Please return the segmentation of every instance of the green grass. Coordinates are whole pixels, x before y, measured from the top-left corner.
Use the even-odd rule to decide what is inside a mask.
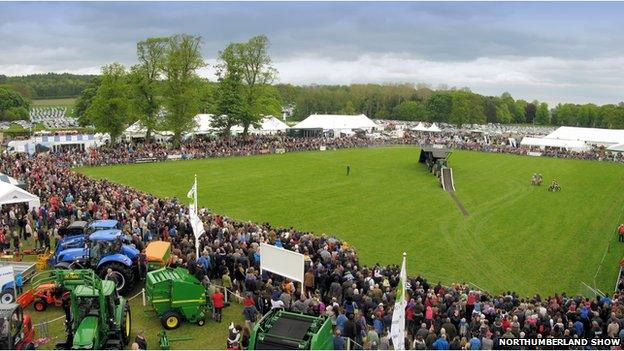
[[[34,107],[48,107],[52,106],[53,107],[60,106],[71,107],[75,104],[76,98],[64,98],[60,99],[36,99],[31,101],[31,105]]]
[[[593,286],[594,276],[605,252],[609,248],[596,280],[598,288],[606,292],[613,291],[621,250],[615,232],[623,206],[624,168],[620,165],[587,161],[529,157],[471,152],[454,152],[450,160],[454,172],[457,194],[470,214],[465,218],[423,165],[417,164],[419,149],[407,147],[295,153],[289,154],[104,167],[80,169],[87,175],[126,184],[159,196],[184,198],[196,173],[199,177],[199,204],[237,219],[271,223],[317,233],[335,234],[356,247],[362,264],[399,263],[403,251],[408,252],[408,271],[410,275],[423,274],[431,280],[445,283],[470,282],[490,291],[514,290],[524,295],[560,293],[582,293],[581,280]],[[542,173],[547,184],[555,177],[564,189],[559,193],[548,193],[545,187],[530,187],[529,180],[534,171]],[[346,164],[352,165],[352,175],[345,176]]]

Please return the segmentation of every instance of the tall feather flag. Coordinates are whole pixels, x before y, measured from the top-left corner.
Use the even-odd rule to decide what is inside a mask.
[[[405,329],[406,287],[407,274],[406,271],[406,253],[404,252],[399,284],[397,288],[396,299],[392,319],[390,334],[395,350],[404,350],[405,348],[404,341],[405,343]]]
[[[194,234],[195,240],[196,258],[200,257],[199,256],[199,238],[205,231],[203,223],[199,217],[197,212],[198,208],[197,191],[197,177],[195,174],[195,179],[193,185],[187,194],[188,199],[193,199],[193,203],[189,204],[189,220]]]

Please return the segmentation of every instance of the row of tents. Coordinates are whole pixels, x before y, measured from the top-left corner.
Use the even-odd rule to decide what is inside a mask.
[[[266,116],[260,122],[258,127],[250,126],[248,132],[252,134],[269,134],[284,133],[290,130],[298,130],[333,131],[336,136],[342,133],[350,133],[356,130],[362,130],[367,132],[371,132],[381,127],[366,116],[362,114],[358,115],[343,115],[313,114],[291,127],[279,119],[273,116]],[[218,133],[219,129],[212,125],[214,116],[211,114],[199,114],[195,116],[195,127],[188,135],[204,135]],[[124,135],[127,139],[138,138],[144,138],[147,130],[138,121],[125,130]],[[166,138],[171,136],[172,132],[162,131],[158,131],[154,133],[156,138]],[[233,134],[240,134],[244,130],[242,125],[234,125],[230,131]]]

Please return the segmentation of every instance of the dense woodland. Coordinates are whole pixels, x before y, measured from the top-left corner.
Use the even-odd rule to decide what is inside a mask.
[[[247,127],[257,122],[262,114],[269,113],[279,115],[282,107],[294,106],[293,119],[300,120],[314,113],[343,114],[364,114],[372,118],[440,122],[456,124],[484,123],[559,125],[613,128],[624,128],[624,103],[603,105],[567,103],[549,107],[545,102],[516,99],[506,92],[498,96],[485,96],[472,92],[467,88],[433,88],[422,84],[355,84],[346,86],[273,84],[276,72],[268,52],[268,39],[263,36],[254,37],[247,42],[231,44],[218,53],[217,81],[209,81],[198,76],[195,69],[206,66],[200,53],[201,38],[195,37],[174,36],[169,38],[150,38],[137,44],[138,65],[128,68],[119,65],[103,67],[102,75],[40,74],[17,77],[0,76],[0,120],[13,120],[22,118],[29,107],[29,99],[46,98],[78,97],[74,112],[84,125],[96,123],[94,108],[87,112],[99,91],[101,106],[116,107],[115,116],[123,109],[128,116],[117,120],[124,125],[139,120],[151,129],[169,126],[181,133],[190,125],[190,120],[166,119],[156,124],[157,111],[179,108],[168,116],[188,115],[190,111],[236,116],[219,118],[214,122],[227,133],[232,126],[239,123]],[[185,72],[177,72],[176,51],[190,51],[194,60]],[[106,121],[108,112],[104,110],[100,113],[102,125],[112,126]],[[115,106],[105,102],[105,97],[122,103]],[[180,73],[182,82],[171,81],[168,77],[176,77]],[[250,72],[247,67],[260,67],[258,72]],[[185,39],[183,43],[172,42],[172,38]],[[183,84],[183,89],[178,92],[179,84]]]
[[[96,76],[92,75],[80,75],[65,73],[60,74],[54,73],[48,73],[44,74],[38,74],[8,77],[0,74],[0,87],[9,87],[20,92],[25,97],[31,99],[45,99],[68,98],[76,97]]]

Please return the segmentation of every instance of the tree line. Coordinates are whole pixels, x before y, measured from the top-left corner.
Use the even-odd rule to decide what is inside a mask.
[[[0,87],[7,87],[19,92],[23,96],[29,99],[39,99],[70,98],[77,97],[83,89],[93,81],[97,77],[94,75],[81,75],[66,73],[46,73],[44,74],[34,74],[22,76],[10,76],[0,75]]]
[[[624,128],[624,103],[598,106],[594,104],[559,104],[551,108],[544,102],[515,99],[507,91],[500,96],[486,96],[475,93],[466,88],[460,89],[442,87],[435,90],[425,85],[401,84],[355,84],[347,86],[296,86],[283,84],[276,86],[284,102],[295,106],[294,119],[301,120],[314,113],[348,114],[362,113],[372,118],[391,119],[413,121],[443,122],[455,124],[482,123],[559,125],[613,128]]]
[[[215,115],[213,126],[228,135],[232,126],[242,125],[246,134],[250,126],[258,125],[264,115],[280,115],[281,103],[277,90],[271,85],[276,74],[268,50],[269,40],[264,36],[256,36],[245,42],[231,43],[218,54],[217,82],[212,83],[198,75],[198,69],[207,66],[201,54],[202,37],[183,34],[160,38],[149,38],[137,44],[137,58],[139,63],[129,68],[117,63],[102,66],[102,74],[83,90],[78,97],[74,112],[82,125],[94,125],[98,131],[109,133],[113,141],[119,137],[126,127],[137,121],[146,129],[148,140],[155,130],[165,130],[173,132],[175,142],[179,142],[182,135],[196,127],[194,117],[199,113],[211,113]]]

